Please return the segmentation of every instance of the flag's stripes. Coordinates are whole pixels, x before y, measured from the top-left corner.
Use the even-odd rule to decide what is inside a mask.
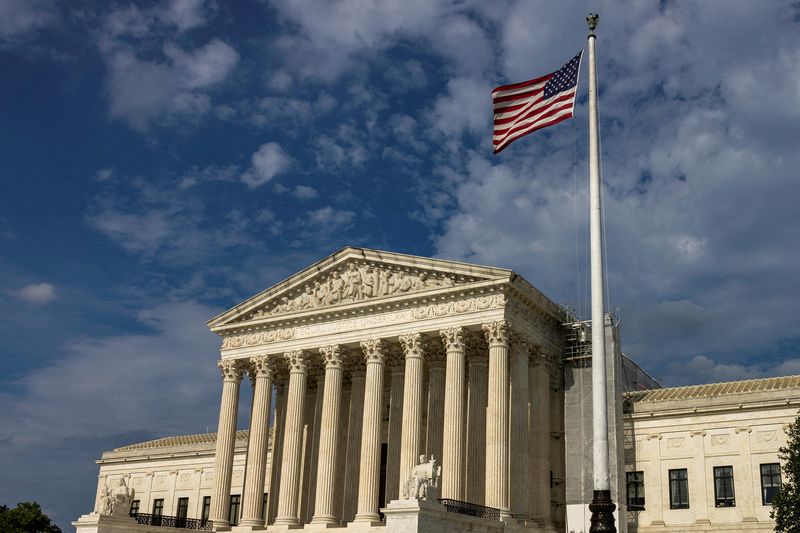
[[[515,140],[534,131],[557,123],[573,116],[578,74],[582,51],[560,70],[529,81],[498,87],[492,91],[494,118],[493,145],[494,153],[498,153]]]

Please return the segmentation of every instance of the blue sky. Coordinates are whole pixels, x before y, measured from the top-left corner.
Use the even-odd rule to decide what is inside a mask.
[[[492,1],[254,1],[60,2],[56,0],[0,0],[0,181],[0,358],[0,504],[36,498],[63,526],[90,508],[96,482],[95,460],[104,449],[167,434],[202,432],[216,426],[219,380],[215,366],[220,342],[203,326],[206,319],[348,244],[513,268],[557,302],[568,303],[586,315],[586,97],[582,83],[575,119],[536,133],[491,156],[491,88],[528,79],[556,70],[585,45],[585,2]],[[598,42],[610,303],[622,320],[623,349],[667,385],[800,373],[797,266],[800,262],[800,152],[800,5],[796,2],[605,2],[593,6],[601,14]]]

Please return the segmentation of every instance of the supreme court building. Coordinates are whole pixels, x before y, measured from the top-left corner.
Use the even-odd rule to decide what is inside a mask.
[[[210,320],[207,326],[220,336],[221,395],[218,433],[170,437],[118,448],[102,455],[95,511],[74,522],[79,533],[165,532],[164,526],[235,531],[346,528],[367,531],[588,531],[587,505],[591,498],[591,382],[585,323],[576,322],[523,278],[510,270],[352,247],[347,247]],[[630,472],[642,472],[648,487],[662,486],[661,455],[653,448],[671,428],[670,410],[630,390],[658,388],[658,384],[619,351],[618,327],[607,323],[610,464],[619,531],[645,531],[650,522],[668,528],[673,518],[695,527],[694,514],[664,510],[671,495],[659,488],[659,504],[638,520],[644,509],[644,489],[629,512]],[[771,408],[770,423],[777,428],[785,426],[800,403],[800,380],[790,381],[765,404],[760,393],[744,401]],[[758,450],[773,464],[784,435],[775,428]],[[132,518],[104,511],[113,497],[129,498]],[[739,407],[738,428],[746,427],[759,410]],[[237,431],[236,420],[241,409],[249,411],[249,429]],[[252,405],[240,405],[240,386],[252,386]],[[706,512],[703,517],[696,531],[715,530]],[[770,520],[754,509],[751,513],[755,526]],[[658,436],[636,434],[635,420]],[[414,483],[428,487],[422,498],[409,488]],[[695,428],[686,411],[677,409],[686,424]],[[746,456],[741,468],[759,468]],[[693,411],[704,403],[690,394]],[[688,462],[703,471],[702,458]],[[722,435],[724,423],[711,433]]]

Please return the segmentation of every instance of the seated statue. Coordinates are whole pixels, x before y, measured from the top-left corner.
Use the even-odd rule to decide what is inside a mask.
[[[441,471],[441,467],[437,465],[436,461],[432,455],[430,461],[427,461],[425,455],[421,455],[419,459],[419,464],[413,467],[409,477],[405,484],[403,498],[408,499],[436,499],[438,486],[438,481]]]
[[[102,515],[111,515],[112,511],[113,497],[111,490],[107,486],[103,487],[96,512]]]
[[[114,516],[129,516],[131,505],[134,498],[134,490],[128,487],[125,482],[124,478],[120,478],[118,485],[113,494],[112,508],[110,514]]]

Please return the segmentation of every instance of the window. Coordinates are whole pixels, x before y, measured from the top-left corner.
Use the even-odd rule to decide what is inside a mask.
[[[164,499],[156,499],[153,501],[153,505],[152,514],[155,515],[159,516],[163,514]]]
[[[781,472],[779,463],[760,464],[761,479],[762,501],[762,505],[771,505],[775,494],[781,483]]]
[[[644,492],[644,477],[642,471],[626,472],[627,502],[628,510],[634,511],[639,510],[644,510],[645,501]]]
[[[231,526],[238,525],[239,516],[240,512],[240,495],[231,495],[230,499],[229,518],[229,523]]]
[[[133,500],[131,503],[130,513],[128,513],[132,516],[134,516],[139,513],[140,501],[141,500]]]
[[[262,510],[261,517],[261,518],[265,520],[266,518],[268,502],[268,493],[265,492],[263,496]]]
[[[209,519],[210,515],[210,511],[211,497],[209,496],[204,496],[203,501],[201,513],[201,525],[205,525]]]
[[[723,466],[721,467],[714,467],[715,495],[715,507],[735,507],[733,472],[732,466]]]
[[[189,497],[182,497],[178,498],[177,502],[176,517],[186,519],[188,514]]]
[[[689,509],[688,484],[688,480],[687,469],[669,469],[670,495],[670,509]]]

